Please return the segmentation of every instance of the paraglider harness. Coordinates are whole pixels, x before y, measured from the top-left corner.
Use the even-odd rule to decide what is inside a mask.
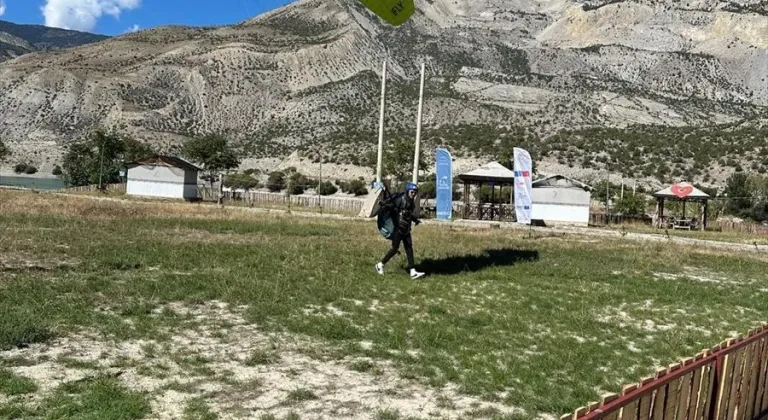
[[[408,193],[407,191],[394,194],[390,193],[386,185],[383,185],[383,191],[384,197],[379,203],[379,209],[377,213],[377,227],[380,234],[387,240],[391,240],[393,234],[398,227],[394,222],[399,219],[396,216],[397,210],[386,205]]]
[[[377,227],[379,232],[384,238],[389,240],[397,227],[396,227],[394,222],[395,220],[394,214],[395,210],[384,206],[384,204],[389,202],[399,197],[399,194],[392,195],[384,184],[383,194],[384,194],[383,200],[380,200],[379,207],[377,214]]]

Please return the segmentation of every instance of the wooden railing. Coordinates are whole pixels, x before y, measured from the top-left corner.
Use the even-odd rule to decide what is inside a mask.
[[[621,395],[611,394],[604,395],[600,401],[578,409],[573,413],[562,416],[561,420],[755,420],[764,418],[768,412],[768,325],[749,332],[748,336],[728,340],[693,357],[659,370],[655,376],[644,378],[638,383],[625,386]]]

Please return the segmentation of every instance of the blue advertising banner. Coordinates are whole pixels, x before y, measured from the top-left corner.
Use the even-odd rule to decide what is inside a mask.
[[[453,193],[452,170],[452,157],[448,150],[440,148],[436,149],[436,158],[435,162],[436,168],[436,218],[439,220],[450,220],[452,216],[452,199]]]

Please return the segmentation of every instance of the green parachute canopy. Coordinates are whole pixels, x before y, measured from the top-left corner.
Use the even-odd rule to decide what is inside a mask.
[[[360,0],[365,6],[381,18],[393,26],[397,26],[405,22],[414,13],[415,9],[413,0]]]

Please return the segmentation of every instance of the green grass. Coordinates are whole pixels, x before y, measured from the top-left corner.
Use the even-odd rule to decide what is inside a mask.
[[[0,369],[0,394],[4,394],[8,396],[12,396],[28,394],[35,392],[38,388],[34,381],[30,379],[16,375],[8,369]]]
[[[127,390],[116,378],[101,376],[63,384],[43,400],[40,405],[33,409],[23,409],[27,414],[35,418],[66,420],[70,419],[89,420],[105,419],[124,420],[141,419],[150,413],[150,407],[145,395]]]
[[[257,349],[252,351],[250,355],[246,361],[246,366],[253,366],[274,364],[275,362],[279,361],[280,358],[278,353],[272,350],[262,349]]]
[[[629,232],[653,234],[658,235],[666,235],[667,231],[671,237],[677,237],[704,240],[755,245],[768,245],[768,237],[764,235],[734,232],[704,231],[698,230],[694,231],[666,229],[660,229],[647,225],[628,224],[624,225],[620,225],[600,226],[604,229],[616,230]]]
[[[305,401],[314,400],[319,398],[311,391],[306,389],[296,389],[298,390],[291,391],[288,395],[286,402],[290,404],[295,403],[299,403]]]
[[[220,417],[211,411],[205,400],[198,398],[194,398],[186,402],[187,403],[184,410],[184,420],[216,420]]]
[[[10,347],[90,328],[115,339],[144,338],[163,340],[185,318],[162,308],[169,302],[203,303],[213,300],[247,306],[246,317],[265,331],[305,334],[336,349],[333,354],[393,361],[401,375],[434,386],[456,383],[461,392],[523,408],[532,416],[542,412],[559,416],[639,378],[723,340],[733,332],[743,333],[768,319],[765,305],[768,263],[754,255],[717,253],[661,243],[639,243],[624,239],[567,237],[527,239],[527,232],[500,230],[472,231],[427,224],[414,229],[416,260],[430,276],[416,283],[408,278],[400,255],[387,266],[387,274],[379,277],[373,268],[388,248],[371,223],[268,216],[187,205],[114,204],[77,199],[1,192],[0,223],[9,233],[0,244],[0,256],[41,261],[77,260],[77,267],[0,272],[0,314],[25,314],[21,323],[0,321],[0,344]],[[76,396],[60,393],[46,401],[44,413],[60,413],[62,418],[110,418],[118,406],[130,413],[143,413],[145,397],[120,389],[115,381],[105,379],[80,388]],[[210,374],[206,361],[180,352],[174,360],[187,371]],[[251,354],[253,365],[271,360],[270,352]],[[355,371],[373,371],[375,366],[357,362]]]

